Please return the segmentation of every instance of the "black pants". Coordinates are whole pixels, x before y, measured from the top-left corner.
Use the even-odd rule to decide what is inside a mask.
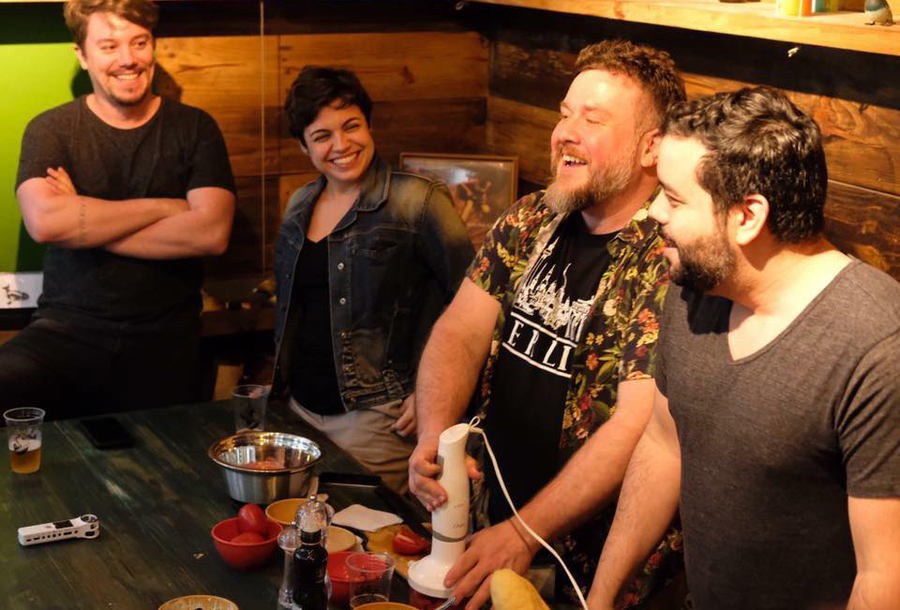
[[[45,408],[48,418],[54,419],[199,401],[199,342],[196,332],[183,334],[123,332],[117,325],[87,329],[75,324],[47,318],[38,318],[0,348],[0,409],[24,406]]]

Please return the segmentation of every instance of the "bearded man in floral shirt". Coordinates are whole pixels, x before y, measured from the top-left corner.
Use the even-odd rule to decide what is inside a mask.
[[[668,53],[622,41],[608,41],[584,48],[576,61],[576,75],[560,108],[560,118],[551,138],[553,181],[547,190],[523,198],[502,215],[486,238],[452,304],[435,325],[419,366],[416,395],[419,443],[410,460],[410,488],[430,511],[446,502],[446,492],[434,479],[441,469],[435,462],[439,434],[462,417],[479,380],[485,429],[512,498],[526,522],[544,538],[561,542],[566,560],[583,590],[589,585],[615,510],[614,501],[629,459],[650,415],[653,393],[653,376],[659,312],[667,287],[667,268],[657,223],[648,217],[648,207],[660,191],[656,175],[659,127],[669,105],[685,98],[684,86]],[[479,532],[444,581],[458,599],[473,595],[466,609],[478,609],[488,597],[488,576],[502,566],[525,572],[540,546],[515,522],[491,468],[487,468],[483,516],[494,525]],[[664,539],[629,596],[633,602],[644,598],[660,559],[681,543],[675,533]],[[568,585],[560,573],[557,585]]]

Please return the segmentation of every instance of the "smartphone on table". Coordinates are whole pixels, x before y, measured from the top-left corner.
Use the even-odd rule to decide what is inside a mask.
[[[93,445],[100,449],[107,449],[129,447],[134,445],[134,438],[117,418],[110,416],[98,417],[83,419],[78,423],[84,434]]]

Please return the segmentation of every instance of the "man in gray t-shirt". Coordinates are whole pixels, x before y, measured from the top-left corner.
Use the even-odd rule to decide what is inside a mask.
[[[821,235],[827,177],[819,127],[776,90],[757,88],[716,95],[676,106],[666,118],[657,169],[667,197],[650,209],[662,226],[676,288],[669,292],[661,325],[654,413],[629,465],[616,517],[591,589],[591,608],[609,608],[628,571],[642,559],[680,504],[689,588],[697,609],[900,609],[900,377],[895,370],[900,347],[900,284],[886,275],[838,252]]]
[[[205,112],[156,95],[151,88],[155,64],[153,31],[159,10],[148,0],[68,0],[63,11],[73,36],[77,58],[91,79],[92,93],[34,117],[23,136],[16,191],[24,223],[32,238],[47,245],[44,266],[44,289],[33,322],[0,349],[0,407],[41,406],[53,417],[188,402],[199,400],[199,323],[202,256],[220,254],[227,248],[234,210],[234,182],[223,138],[214,120]]]

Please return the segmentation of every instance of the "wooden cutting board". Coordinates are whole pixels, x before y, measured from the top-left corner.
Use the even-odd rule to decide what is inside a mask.
[[[391,525],[367,534],[368,539],[367,550],[374,552],[382,552],[388,554],[396,560],[395,572],[404,578],[404,580],[408,580],[408,576],[409,564],[424,557],[428,553],[417,555],[402,555],[393,551],[392,546],[393,537],[401,530],[402,525]]]

